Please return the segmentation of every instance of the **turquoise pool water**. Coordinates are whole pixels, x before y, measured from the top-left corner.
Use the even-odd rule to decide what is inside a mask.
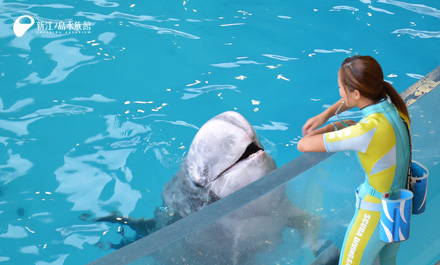
[[[125,2],[95,0],[61,2],[41,1],[0,2],[0,262],[7,264],[83,264],[109,253],[94,245],[98,242],[119,242],[118,227],[105,224],[90,224],[78,218],[84,213],[99,217],[115,210],[134,217],[152,217],[154,208],[161,204],[160,194],[163,186],[177,170],[198,128],[206,121],[217,114],[227,110],[239,110],[250,122],[279,166],[300,155],[295,146],[306,119],[338,99],[336,73],[342,59],[355,54],[371,54],[382,64],[386,78],[401,92],[439,64],[440,6],[437,1],[418,1],[406,2],[389,0],[272,2],[254,1],[172,1]],[[39,30],[38,26],[70,21],[90,25],[90,30],[85,32]],[[13,32],[14,21],[23,14],[35,18],[35,24],[19,39]]]

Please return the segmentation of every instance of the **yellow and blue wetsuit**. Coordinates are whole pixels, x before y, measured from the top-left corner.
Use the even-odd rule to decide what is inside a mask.
[[[408,130],[402,119],[408,124],[408,119],[399,113],[395,106],[386,99],[376,104],[368,106],[362,109],[363,119],[355,125],[337,131],[324,134],[324,140],[327,152],[333,152],[351,150],[357,151],[359,162],[365,172],[365,182],[360,185],[356,192],[357,198],[355,213],[346,233],[341,253],[339,264],[356,264],[369,265],[375,262],[376,257],[380,258],[380,264],[395,264],[395,259],[400,243],[386,244],[379,239],[380,227],[379,223],[380,215],[380,195],[393,189],[406,188],[408,167],[410,156],[410,147]]]

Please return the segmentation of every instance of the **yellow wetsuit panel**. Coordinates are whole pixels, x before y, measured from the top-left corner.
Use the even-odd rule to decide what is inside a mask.
[[[369,240],[372,236],[379,221],[380,217],[380,212],[373,212],[361,209],[359,209],[356,220],[352,224],[351,228],[347,236],[346,241],[346,251],[343,252],[341,264],[345,265],[360,264],[361,260],[366,258],[374,261],[375,257],[366,257],[364,256],[367,245],[370,241]]]
[[[390,190],[393,180],[395,172],[396,160],[396,136],[393,127],[383,113],[374,113],[363,119],[357,124],[338,131],[324,134],[325,145],[328,152],[332,152],[352,150],[357,151],[360,163],[367,175],[370,185],[380,192],[385,192]],[[371,202],[381,202],[377,198],[367,195],[364,199]]]

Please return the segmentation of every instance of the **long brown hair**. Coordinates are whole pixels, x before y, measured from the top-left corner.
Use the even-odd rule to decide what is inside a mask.
[[[379,101],[387,96],[389,96],[392,102],[401,113],[406,116],[409,121],[409,116],[407,108],[403,100],[391,84],[385,81],[384,78],[382,69],[378,62],[372,56],[365,56],[355,55],[355,56],[345,59],[342,64],[340,70],[340,80],[350,92],[357,90],[359,91],[361,95],[375,102]]]

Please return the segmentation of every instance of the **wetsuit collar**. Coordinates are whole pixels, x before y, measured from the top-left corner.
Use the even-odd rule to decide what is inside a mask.
[[[362,109],[361,110],[362,113],[364,117],[366,117],[372,114],[377,113],[382,113],[390,110],[394,108],[394,105],[390,102],[388,98],[384,98],[378,103],[371,105],[368,106]]]

